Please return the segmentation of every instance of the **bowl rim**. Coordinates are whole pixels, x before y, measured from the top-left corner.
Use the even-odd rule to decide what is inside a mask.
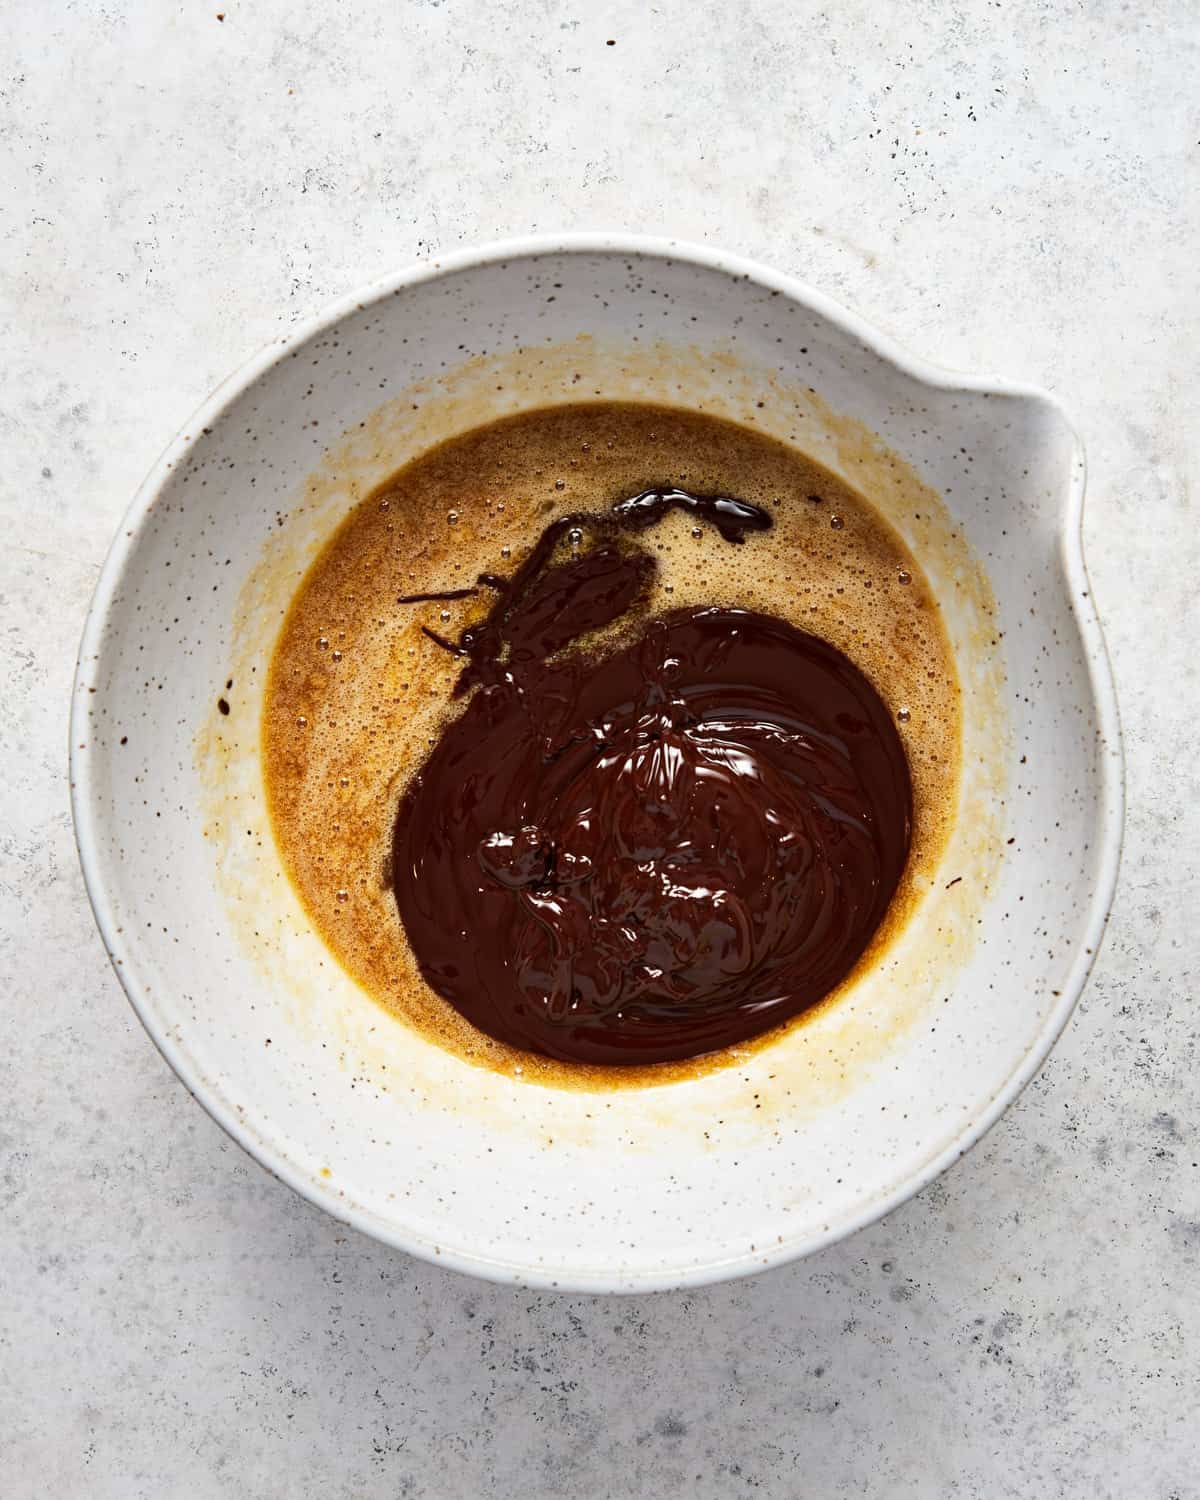
[[[69,780],[75,838],[87,892],[106,952],[133,1008],[156,1046],[189,1092],[227,1134],[277,1178],[343,1223],[426,1261],[499,1282],[549,1290],[636,1293],[703,1285],[740,1277],[813,1254],[871,1224],[912,1197],[980,1140],[1038,1072],[1074,1009],[1098,954],[1117,885],[1124,823],[1124,753],[1113,675],[1086,567],[1081,533],[1086,470],[1083,444],[1058,400],[1035,385],[933,365],[800,279],[704,244],[619,232],[543,233],[492,242],[412,263],[342,297],[261,348],[213,391],[168,443],[125,511],[100,572],[85,621],[75,669],[70,720]],[[1074,446],[1069,481],[1058,524],[1058,558],[1085,655],[1101,745],[1096,878],[1083,935],[1060,993],[1018,1066],[949,1144],[886,1191],[864,1201],[843,1220],[765,1251],[642,1270],[577,1271],[566,1267],[518,1263],[447,1247],[345,1199],[306,1173],[279,1142],[264,1139],[204,1077],[175,1035],[140,974],[133,948],[118,926],[99,851],[102,824],[87,708],[90,665],[100,657],[111,610],[131,571],[143,524],[166,481],[229,406],[279,362],[347,317],[403,290],[484,266],[562,254],[597,254],[685,264],[746,281],[788,297],[861,343],[914,380],[936,390],[1016,398],[1042,407],[1064,425]]]

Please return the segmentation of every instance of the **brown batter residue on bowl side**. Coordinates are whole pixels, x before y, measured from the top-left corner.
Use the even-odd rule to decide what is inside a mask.
[[[396,807],[445,725],[464,705],[451,696],[462,662],[436,644],[429,632],[451,640],[488,611],[486,593],[400,605],[401,596],[466,591],[481,573],[510,576],[553,518],[571,512],[603,512],[625,496],[663,485],[735,496],[769,511],[775,524],[742,546],[730,546],[683,513],[668,515],[643,542],[659,566],[640,620],[706,604],[774,616],[835,646],[864,673],[893,714],[908,757],[914,797],[910,858],[887,914],[860,962],[825,1004],[880,956],[933,872],[953,818],[959,761],[960,713],[958,681],[937,606],[910,551],[865,500],[817,464],[777,440],[721,419],[656,406],[607,403],[552,407],[497,422],[444,443],[400,470],[355,509],[323,549],[302,582],[278,636],[265,699],[262,744],[271,820],[285,867],[313,923],[346,970],[382,1004],[454,1052],[478,1063],[559,1082],[628,1083],[701,1072],[745,1055],[745,1046],[651,1068],[583,1069],[509,1047],[476,1030],[424,982],[400,921],[392,889],[390,855]]]

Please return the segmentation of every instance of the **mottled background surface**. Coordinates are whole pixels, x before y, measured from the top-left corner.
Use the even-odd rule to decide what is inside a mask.
[[[1192,1],[947,0],[583,5],[474,0],[3,2],[0,25],[0,1496],[17,1497],[669,1496],[1192,1497],[1199,1496],[1200,1166],[1197,968],[1200,961],[1196,474],[1200,452],[1200,15]],[[1070,1029],[1035,1084],[979,1149],[888,1220],[810,1261],[738,1285],[622,1301],[504,1291],[415,1263],[342,1229],[265,1176],[187,1099],[123,1001],[92,927],[72,844],[65,784],[66,715],[77,632],[110,532],[155,455],[204,395],[254,348],[347,289],[418,256],[529,229],[626,227],[711,241],[797,273],[940,363],[1043,382],[1067,402],[1090,449],[1087,549],[1116,667],[1128,740],[1130,812],[1122,885],[1101,960]]]

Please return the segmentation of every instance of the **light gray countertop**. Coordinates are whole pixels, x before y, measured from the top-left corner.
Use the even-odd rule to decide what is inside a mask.
[[[0,27],[0,984],[0,1495],[116,1497],[803,1496],[1073,1496],[1173,1500],[1200,1495],[1200,1016],[1193,1006],[1200,955],[1196,474],[1200,469],[1200,15],[1191,0],[1053,5],[1046,0],[636,5],[278,0],[7,2]],[[419,255],[531,229],[622,227],[710,241],[798,274],[940,363],[1044,383],[1066,402],[1090,450],[1087,552],[1116,670],[1126,733],[1130,803],[1123,879],[1102,956],[1072,1024],[1039,1078],[975,1152],[885,1222],[806,1262],[737,1285],[621,1301],[504,1290],[417,1263],[341,1228],[264,1174],[186,1097],[125,1004],[94,932],[73,848],[66,792],[66,718],[77,633],[111,531],[150,462],[210,388],[250,352],[329,299]]]

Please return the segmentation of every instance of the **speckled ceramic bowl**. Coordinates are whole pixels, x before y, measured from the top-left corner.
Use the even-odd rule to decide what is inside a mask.
[[[106,948],[144,1025],[192,1093],[261,1162],[330,1213],[405,1250],[496,1280],[629,1292],[736,1276],[813,1251],[899,1204],[974,1143],[1032,1076],[1066,1021],[1091,965],[1115,882],[1122,813],[1118,713],[1079,545],[1084,456],[1061,410],[1041,392],[931,369],[798,282],[704,249],[594,235],[505,245],[415,267],[348,300],[257,358],[216,393],[160,460],[131,507],[102,573],[82,641],[72,720],[73,802],[82,865]],[[265,811],[257,745],[261,685],[283,609],[313,554],[359,495],[423,447],[499,413],[596,394],[701,407],[787,435],[869,494],[914,548],[942,603],[965,694],[958,818],[941,866],[899,938],[835,1005],[716,1072],[660,1086],[601,1092],[555,1088],[468,1065],[381,1010],[331,961],[280,869]]]

